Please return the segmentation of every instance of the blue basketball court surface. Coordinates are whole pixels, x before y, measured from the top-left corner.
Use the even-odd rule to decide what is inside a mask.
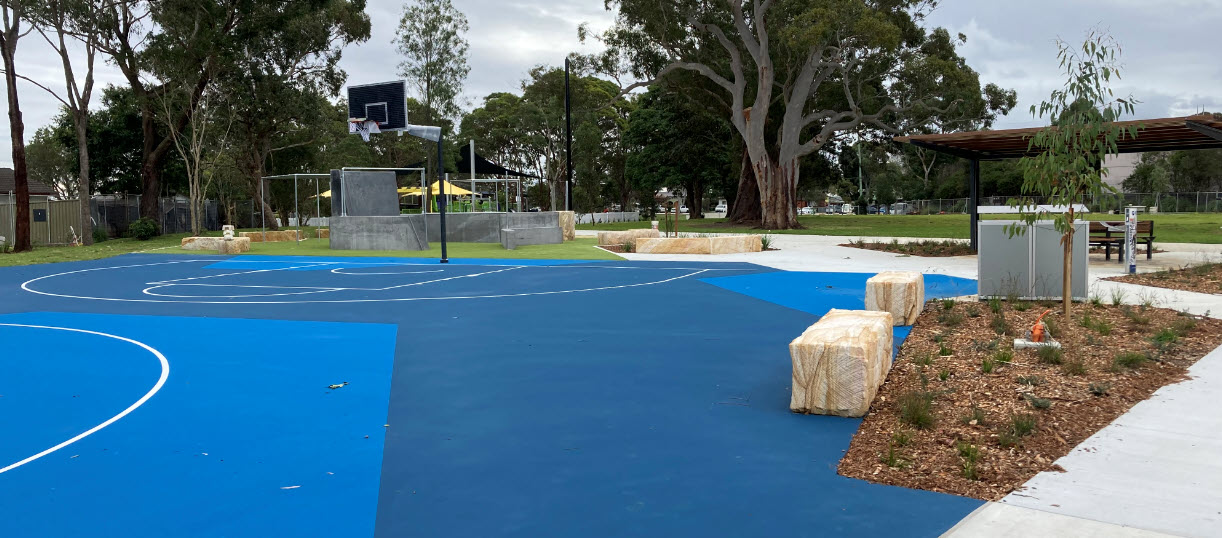
[[[792,414],[788,409],[791,373],[787,344],[831,308],[861,309],[868,274],[785,272],[750,264],[622,261],[455,260],[451,263],[403,258],[224,257],[138,254],[85,262],[0,269],[0,537],[80,536],[937,536],[983,503],[972,499],[870,483],[838,476],[835,469],[860,420]],[[927,299],[975,293],[975,281],[926,274]],[[896,328],[897,346],[908,329]]]

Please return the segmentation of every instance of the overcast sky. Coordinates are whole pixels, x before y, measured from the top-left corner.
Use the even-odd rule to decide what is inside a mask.
[[[1063,82],[1056,67],[1055,38],[1081,43],[1087,29],[1097,26],[1109,30],[1124,47],[1124,80],[1116,86],[1118,94],[1132,93],[1139,101],[1137,117],[1185,116],[1201,110],[1222,111],[1222,66],[1213,37],[1222,25],[1222,0],[1028,0],[1021,2],[944,0],[927,22],[968,36],[961,52],[982,79],[1018,91],[1019,106],[997,124],[997,129],[1040,125],[1028,110]],[[581,46],[576,37],[578,25],[587,21],[595,31],[608,27],[613,17],[602,8],[603,0],[452,0],[470,21],[470,74],[464,91],[470,104],[478,105],[481,97],[495,91],[516,91],[527,70],[538,64],[560,65],[569,50],[589,51],[592,45]],[[353,85],[395,79],[396,55],[392,41],[403,3],[391,0],[368,0],[368,10],[373,23],[371,40],[346,50],[341,64]],[[55,90],[63,87],[63,77],[58,59],[36,33],[21,40],[17,55],[18,71]],[[27,141],[57,113],[59,103],[40,89],[23,82],[19,84]],[[11,141],[6,127],[0,140],[0,166],[11,166]],[[122,77],[109,65],[99,66],[99,83],[122,84]],[[7,102],[0,102],[0,118],[7,118]]]

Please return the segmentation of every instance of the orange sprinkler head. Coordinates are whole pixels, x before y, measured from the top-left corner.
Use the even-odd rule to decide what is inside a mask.
[[[1032,328],[1032,336],[1031,341],[1039,343],[1044,342],[1046,333],[1045,326],[1042,321],[1043,317],[1050,313],[1052,309],[1044,311],[1037,319],[1036,322]]]

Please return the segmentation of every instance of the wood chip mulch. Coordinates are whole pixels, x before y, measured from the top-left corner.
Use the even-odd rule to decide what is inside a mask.
[[[1180,269],[1106,278],[1106,280],[1186,291],[1211,294],[1222,294],[1222,263],[1209,263]]]
[[[1059,304],[958,302],[947,311],[941,300],[926,305],[838,468],[841,475],[881,483],[956,494],[986,500],[998,500],[1041,471],[1060,470],[1054,462],[1159,388],[1185,379],[1186,368],[1222,343],[1222,322],[1154,307],[1075,304],[1069,321],[1062,318]],[[1013,340],[1020,331],[1024,335],[1046,309],[1051,332],[1063,346],[1062,365],[1044,363],[1033,350],[1012,351]],[[1015,435],[1014,417],[1035,419],[1033,431],[1025,435]],[[932,423],[921,428],[910,424],[924,418],[919,412],[922,401],[928,401]],[[1113,364],[1123,351],[1143,363],[1135,367]],[[985,359],[992,361],[993,372],[983,373]],[[900,419],[903,408],[911,412],[907,422]],[[1013,355],[1009,362],[1004,362],[1006,351]],[[992,307],[1001,309],[1000,322]],[[1083,327],[1086,316],[1092,328]],[[1153,339],[1161,332],[1163,343]]]
[[[888,252],[913,256],[930,257],[942,257],[967,256],[975,254],[969,244],[956,241],[918,241],[903,243],[897,241],[889,242],[876,242],[855,241],[843,244],[838,246]]]

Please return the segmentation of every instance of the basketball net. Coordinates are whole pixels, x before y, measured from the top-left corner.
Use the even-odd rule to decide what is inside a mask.
[[[371,134],[380,134],[380,129],[378,126],[377,122],[370,120],[350,120],[349,127],[349,134],[359,134],[364,142],[368,142]]]

